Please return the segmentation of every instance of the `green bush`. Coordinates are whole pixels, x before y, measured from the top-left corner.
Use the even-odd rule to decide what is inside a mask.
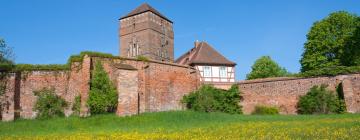
[[[313,86],[307,94],[303,96],[301,96],[297,106],[298,108],[298,113],[303,114],[323,114],[342,113],[346,111],[344,104],[345,105],[343,100],[338,97],[334,92],[326,89],[327,85],[321,85],[320,87],[318,86]]]
[[[139,56],[136,57],[137,60],[146,62],[150,61],[148,60],[150,59],[144,56],[139,55]]]
[[[103,68],[101,62],[97,61],[95,65],[95,69],[91,72],[93,73],[90,85],[89,99],[88,99],[87,103],[90,108],[91,113],[94,114],[98,114],[115,111],[116,107],[117,107],[118,95],[115,87],[108,76],[108,75]]]
[[[64,116],[64,110],[67,106],[67,102],[63,99],[55,94],[55,93],[54,89],[51,89],[46,88],[36,91],[34,91],[34,94],[38,97],[34,110],[38,112],[37,118],[46,118],[59,117]]]
[[[218,89],[210,85],[204,85],[199,89],[191,93],[190,94],[183,97],[182,102],[185,104],[187,108],[195,111],[206,112],[222,112],[234,114],[241,114],[242,112],[242,108],[239,104],[241,98],[240,94],[241,94],[239,90],[237,85],[233,85],[230,90],[224,90]]]
[[[81,101],[81,97],[80,96],[76,96],[75,98],[75,102],[73,104],[72,108],[73,112],[73,115],[78,116],[79,116],[80,112]]]
[[[255,110],[251,113],[254,115],[274,115],[279,114],[279,112],[278,108],[274,107],[260,106],[255,106]]]

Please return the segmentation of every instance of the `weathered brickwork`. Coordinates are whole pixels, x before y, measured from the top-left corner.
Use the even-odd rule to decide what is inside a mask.
[[[14,120],[14,107],[15,87],[15,73],[11,73],[4,79],[2,80],[5,80],[0,82],[6,82],[6,87],[5,92],[1,95],[0,96],[0,111],[1,109],[0,115],[1,120],[6,121],[10,121]]]
[[[118,98],[117,115],[121,116],[125,116],[134,115],[139,113],[139,108],[138,110],[139,104],[138,79],[138,74],[137,70],[132,70],[120,69],[116,71],[117,75],[117,82]]]
[[[90,111],[86,103],[88,98],[90,87],[91,72],[92,62],[91,57],[87,56],[84,56],[83,61],[81,65],[81,70],[79,71],[80,75],[78,76],[81,76],[79,80],[79,88],[81,100],[80,111],[80,116],[85,117],[90,116]]]
[[[125,18],[120,20],[119,36],[120,40],[120,56],[125,57],[135,57],[139,55],[145,56],[151,59],[160,61],[173,62],[174,60],[174,34],[173,30],[172,23],[165,19],[157,15],[152,12],[148,11],[137,15]],[[133,52],[136,55],[132,55]]]
[[[56,93],[70,103],[65,112],[68,117],[72,112],[71,108],[76,96],[81,96],[81,116],[90,116],[89,109],[86,104],[90,87],[91,71],[97,61],[101,61],[111,80],[116,86],[119,97],[118,102],[117,115],[122,116],[132,115],[145,112],[152,112],[183,109],[183,105],[180,102],[183,96],[197,89],[200,85],[198,72],[192,67],[157,61],[139,61],[135,59],[119,58],[106,58],[85,56],[82,62],[77,62],[73,63],[70,71],[29,71],[18,73],[10,73],[7,79],[6,93],[0,96],[1,106],[1,119],[4,121],[10,121],[18,117],[31,119],[36,117],[37,113],[33,109],[37,99],[33,92],[45,88],[54,88]],[[296,105],[300,96],[305,95],[313,85],[327,84],[331,90],[335,90],[337,86],[342,86],[345,100],[348,112],[360,112],[360,74],[352,74],[350,75],[342,75],[331,77],[301,78],[278,78],[240,81],[238,85],[243,94],[243,100],[239,103],[243,105],[244,112],[247,114],[251,113],[256,105],[260,105],[275,106],[279,108],[282,114],[296,114]],[[225,89],[230,88],[230,85],[214,85]]]
[[[36,103],[37,98],[38,97],[34,95],[34,91],[36,91],[40,90],[44,88],[53,88],[55,89],[55,93],[65,99],[73,99],[67,94],[68,76],[69,76],[67,72],[68,71],[32,71],[30,72],[22,72],[21,76],[20,93],[20,110],[19,110],[21,119],[22,118],[35,118],[37,113],[33,108]],[[69,115],[69,109],[68,109],[64,112]]]
[[[118,64],[123,64],[130,65],[137,69],[138,75],[137,74],[138,82],[138,108],[139,113],[148,112],[153,112],[171,110],[178,110],[184,108],[180,102],[180,101],[184,95],[196,90],[199,86],[198,76],[196,70],[190,67],[186,66],[179,65],[171,63],[167,63],[156,61],[146,62],[133,59],[113,59],[93,58],[93,64],[97,61],[101,61],[103,65],[105,70],[109,73],[109,76],[113,82],[119,85],[118,80],[119,78],[116,72],[119,69],[115,67]],[[127,78],[130,79],[131,77]]]
[[[358,76],[353,76],[346,79],[342,82],[342,87],[344,94],[345,101],[347,108],[348,112],[355,113],[359,113],[360,111],[360,77]]]
[[[69,103],[68,107],[64,111],[65,115],[67,116],[71,115],[73,111],[71,109],[74,102],[75,97],[79,95],[87,89],[89,89],[88,82],[81,72],[83,68],[79,63],[73,63],[71,71],[26,71],[15,73],[10,73],[7,80],[6,92],[4,96],[0,97],[0,101],[4,104],[2,112],[2,120],[6,121],[10,121],[16,118],[32,119],[36,117],[37,113],[34,109],[34,104],[35,106],[38,97],[34,95],[34,91],[40,90],[44,88],[53,88],[55,91],[55,93],[64,99]]]
[[[337,87],[341,82],[344,90],[344,94],[348,112],[359,112],[360,107],[359,103],[360,101],[359,97],[360,97],[359,91],[360,85],[360,74],[354,74],[352,75],[341,75],[333,77],[327,77],[305,78],[276,78],[268,79],[252,80],[239,82],[239,87],[243,94],[243,101],[240,103],[243,105],[243,109],[246,114],[250,114],[253,110],[256,105],[274,106],[279,108],[282,114],[296,114],[296,106],[300,96],[305,95],[309,90],[309,89],[315,85],[319,85],[324,84],[328,85],[328,89],[335,91]]]

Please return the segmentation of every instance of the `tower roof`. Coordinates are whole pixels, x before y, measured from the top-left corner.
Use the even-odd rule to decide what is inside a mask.
[[[188,52],[183,55],[175,61],[176,63],[186,65],[204,64],[209,65],[217,65],[234,66],[237,64],[229,60],[222,55],[209,45],[208,43],[204,42],[196,42],[195,45],[195,47],[193,48]]]
[[[144,3],[138,7],[126,15],[120,18],[120,20],[125,18],[133,16],[144,13],[149,11],[161,17],[162,18],[163,18],[171,23],[173,23],[172,21],[167,18],[155,9],[148,4],[146,3]]]

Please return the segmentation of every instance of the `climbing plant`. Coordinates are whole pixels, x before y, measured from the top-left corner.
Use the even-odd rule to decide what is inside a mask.
[[[108,75],[103,68],[103,67],[100,61],[96,61],[95,64],[95,68],[92,72],[92,78],[90,83],[90,87],[89,98],[87,102],[90,108],[90,112],[93,114],[99,114],[108,112],[112,112],[116,109],[118,100],[118,97],[117,92],[115,87],[111,81]]]

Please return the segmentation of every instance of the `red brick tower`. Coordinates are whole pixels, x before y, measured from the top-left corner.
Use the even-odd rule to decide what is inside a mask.
[[[150,59],[154,60],[170,62],[174,62],[174,34],[172,25],[172,21],[167,18],[161,14],[156,10],[149,5],[145,3],[140,6],[128,14],[120,18],[120,26],[119,30],[120,44],[120,56],[124,57],[135,58],[138,56],[144,56]]]

